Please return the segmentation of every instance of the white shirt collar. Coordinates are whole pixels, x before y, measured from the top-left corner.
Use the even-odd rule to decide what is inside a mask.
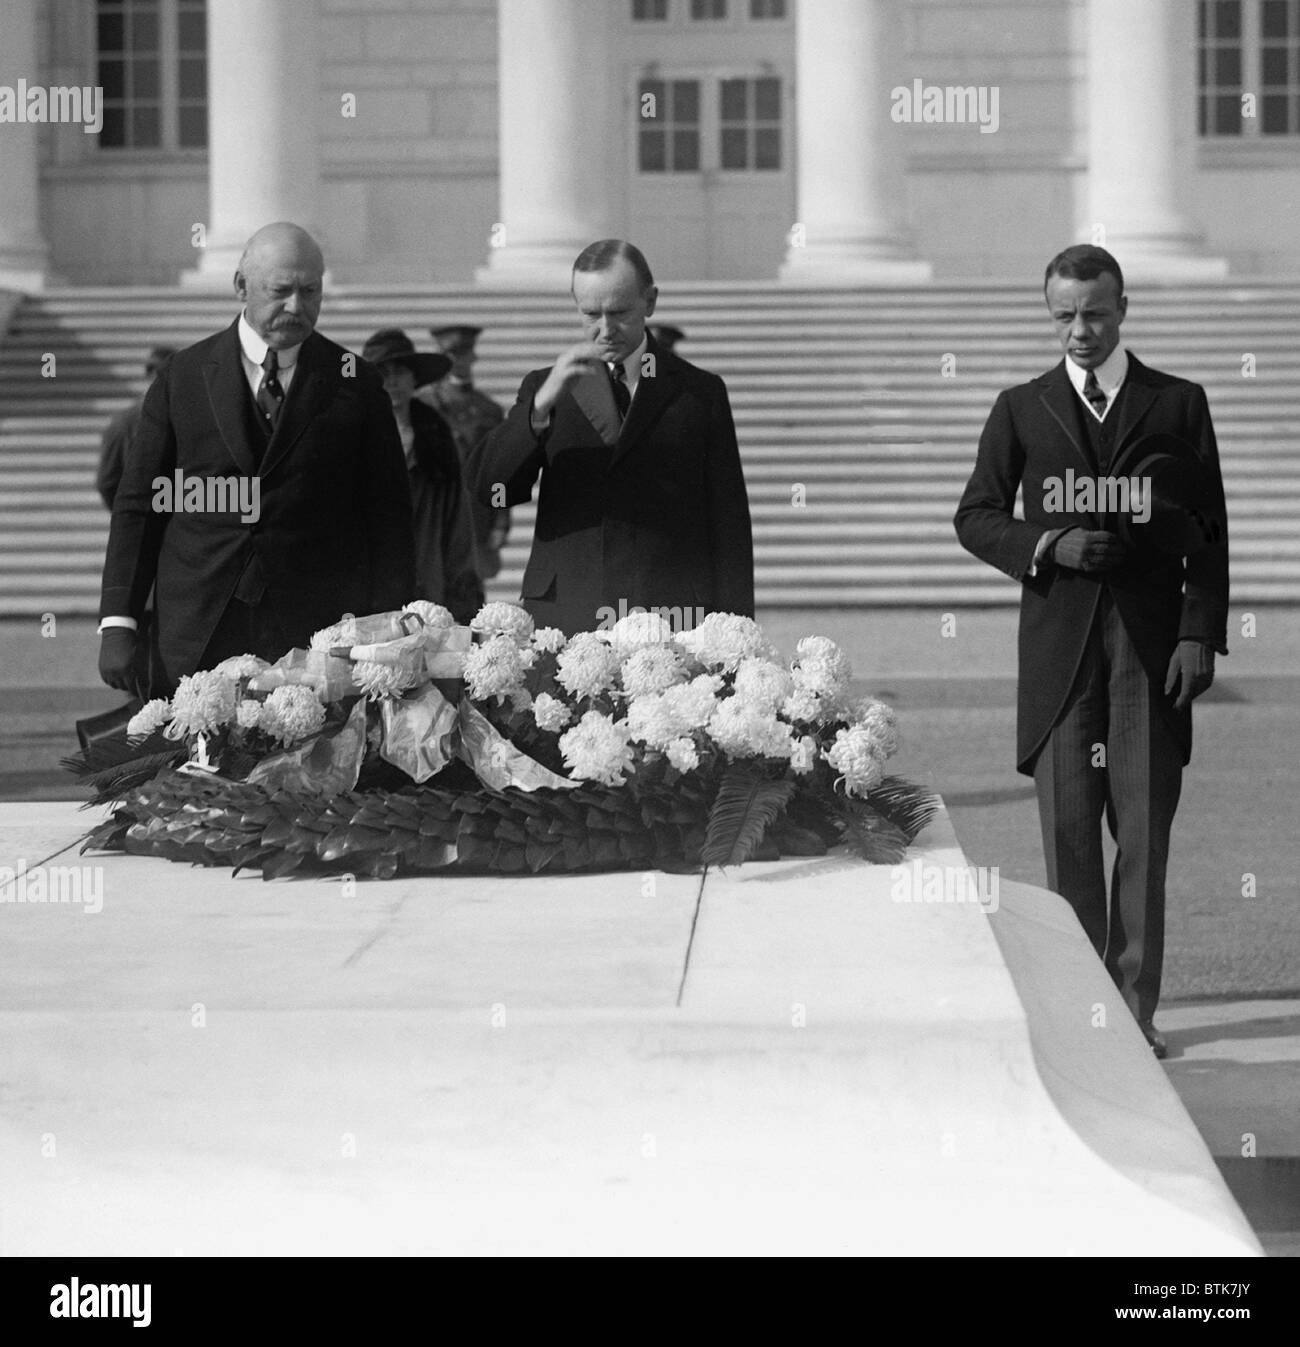
[[[1113,401],[1127,375],[1129,360],[1126,349],[1121,341],[1103,363],[1095,369],[1098,384],[1106,395],[1108,404]],[[1067,354],[1065,361],[1067,373],[1075,390],[1082,396],[1088,371],[1077,364]]]
[[[630,393],[634,393],[639,382],[643,358],[648,346],[648,334],[643,334],[642,340],[636,348],[621,363],[623,368]]]
[[[249,324],[242,310],[238,324],[238,334],[243,354],[254,365],[260,368],[266,356],[268,345],[265,341]],[[277,351],[277,363],[279,370],[283,371],[296,365],[302,342],[293,346]]]

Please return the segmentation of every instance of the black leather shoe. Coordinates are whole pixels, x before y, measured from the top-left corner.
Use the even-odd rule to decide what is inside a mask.
[[[1164,1060],[1168,1054],[1167,1044],[1163,1036],[1151,1021],[1140,1022],[1140,1027],[1157,1060]]]

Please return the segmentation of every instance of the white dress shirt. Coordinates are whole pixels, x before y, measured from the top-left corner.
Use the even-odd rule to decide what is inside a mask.
[[[242,367],[251,392],[256,396],[264,377],[262,365],[269,347],[247,321],[245,314],[241,312],[238,327]],[[277,351],[277,379],[287,396],[296,371],[296,365],[301,348],[300,344]]]
[[[1119,343],[1103,363],[1095,369],[1097,383],[1107,400],[1106,409],[1099,415],[1083,393],[1088,372],[1067,356],[1065,362],[1067,375],[1089,413],[1102,422],[1113,404],[1127,375],[1129,360],[1123,344]]]

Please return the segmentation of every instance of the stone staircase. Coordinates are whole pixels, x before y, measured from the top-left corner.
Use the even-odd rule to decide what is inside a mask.
[[[950,521],[971,465],[980,428],[998,390],[1045,369],[1058,358],[1040,296],[1031,286],[989,283],[914,289],[819,291],[745,285],[667,285],[658,315],[689,333],[680,353],[725,377],[731,394],[755,523],[757,592],[760,607],[1004,605],[1017,601],[1018,586],[961,551]],[[0,346],[0,616],[94,613],[108,519],[93,486],[100,434],[110,414],[141,389],[143,354],[152,343],[188,344],[232,321],[236,301],[184,289],[54,289],[23,301]],[[1293,335],[1300,280],[1266,284],[1255,280],[1179,289],[1143,288],[1132,297],[1125,339],[1145,361],[1205,384],[1218,430],[1232,531],[1234,603],[1300,602],[1300,465],[1293,451],[1300,418],[1300,353]],[[523,374],[578,338],[571,309],[563,297],[437,286],[336,288],[327,296],[320,330],[352,350],[381,325],[404,326],[423,350],[433,323],[471,319],[485,327],[476,379],[483,389],[508,405]],[[521,508],[492,597],[515,597],[531,536],[532,508]]]

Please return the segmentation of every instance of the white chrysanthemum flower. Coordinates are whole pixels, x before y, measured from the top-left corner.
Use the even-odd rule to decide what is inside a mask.
[[[572,718],[572,711],[564,702],[548,693],[540,693],[533,699],[532,711],[535,722],[540,729],[555,732],[560,730],[569,724]]]
[[[813,771],[817,760],[817,744],[813,737],[805,735],[796,741],[791,749],[790,760],[792,769],[796,775],[808,775]]]
[[[690,772],[699,766],[699,756],[697,748],[693,740],[686,737],[681,737],[670,741],[665,750],[670,764],[680,772]]]
[[[781,706],[781,714],[790,721],[810,723],[820,720],[825,709],[820,698],[803,685],[796,682]]]
[[[495,601],[484,604],[469,624],[475,632],[491,637],[502,635],[509,636],[519,648],[527,646],[534,632],[534,621],[530,614],[519,604],[507,602]]]
[[[697,627],[678,633],[675,638],[677,644],[698,662],[709,668],[734,671],[743,658],[762,655],[767,649],[761,629],[753,619],[729,613],[709,613]]]
[[[331,625],[314,633],[310,639],[309,646],[310,650],[327,652],[332,648],[340,646],[350,646],[355,644],[355,622],[350,622],[345,620]]]
[[[627,736],[627,724],[595,711],[587,711],[578,725],[562,734],[558,745],[572,777],[614,787],[624,785],[624,773],[631,769],[633,762],[633,750]]]
[[[768,757],[789,759],[792,747],[792,728],[771,714],[758,711],[739,699],[731,697],[721,702],[708,723],[708,735],[730,757]]]
[[[312,688],[305,685],[284,685],[273,690],[261,707],[260,726],[269,736],[288,746],[295,744],[318,731],[325,722],[325,710]]]
[[[898,718],[894,709],[887,704],[872,698],[863,698],[856,702],[852,709],[853,727],[860,727],[868,733],[876,745],[877,755],[883,760],[890,758],[898,751],[899,743]]]
[[[633,697],[660,692],[686,678],[684,663],[679,653],[669,646],[646,646],[635,651],[624,659],[621,671],[621,683],[625,695]]]
[[[667,703],[673,711],[690,729],[703,728],[718,706],[718,695],[722,688],[722,679],[719,675],[701,674],[687,682],[670,688],[664,694]]]
[[[843,781],[847,795],[861,797],[867,795],[883,778],[883,761],[877,752],[877,743],[871,732],[859,725],[837,731],[836,742],[824,752],[824,756]]]
[[[794,688],[794,680],[790,671],[772,661],[755,657],[746,657],[741,660],[737,668],[734,684],[734,695],[758,710],[774,714]]]
[[[531,645],[534,650],[540,653],[558,653],[565,645],[568,638],[561,629],[553,627],[543,627],[535,630],[531,639]]]
[[[214,671],[201,671],[182,677],[172,699],[171,721],[166,730],[168,738],[179,739],[196,734],[209,733],[230,721],[234,715],[239,695],[235,681]]]
[[[261,720],[262,703],[252,699],[245,699],[240,701],[236,709],[235,721],[239,728],[245,730],[257,729]]]
[[[619,670],[620,664],[618,656],[597,633],[580,633],[572,638],[558,657],[557,666],[557,682],[574,697],[593,697],[610,688]]]
[[[843,695],[852,677],[851,665],[846,655],[835,642],[826,637],[812,636],[801,639],[797,644],[793,672],[795,684],[816,696],[832,702]]]
[[[629,738],[655,749],[666,750],[669,745],[694,727],[670,705],[665,694],[653,693],[637,697],[629,705],[626,713]]]
[[[471,648],[466,656],[463,675],[469,695],[474,701],[509,696],[522,687],[525,671],[520,648],[513,637],[507,633],[500,633]]]
[[[251,678],[271,667],[269,662],[250,654],[246,654],[226,659],[216,666],[213,672],[237,681]]]
[[[148,736],[166,724],[171,717],[171,707],[168,699],[156,698],[145,703],[128,721],[126,732],[129,737]]]
[[[354,662],[351,669],[351,681],[369,700],[378,701],[386,698],[397,699],[414,684],[414,673],[397,666],[367,660]]]
[[[454,616],[445,606],[418,598],[405,604],[402,611],[414,613],[420,617],[427,628],[435,629],[455,627],[456,623]]]
[[[513,712],[522,713],[531,709],[533,702],[532,694],[524,687],[520,687],[511,691],[509,695]]]
[[[634,652],[647,647],[663,646],[672,641],[674,633],[671,626],[660,613],[650,611],[630,612],[614,624],[607,632],[607,639],[622,661]]]

